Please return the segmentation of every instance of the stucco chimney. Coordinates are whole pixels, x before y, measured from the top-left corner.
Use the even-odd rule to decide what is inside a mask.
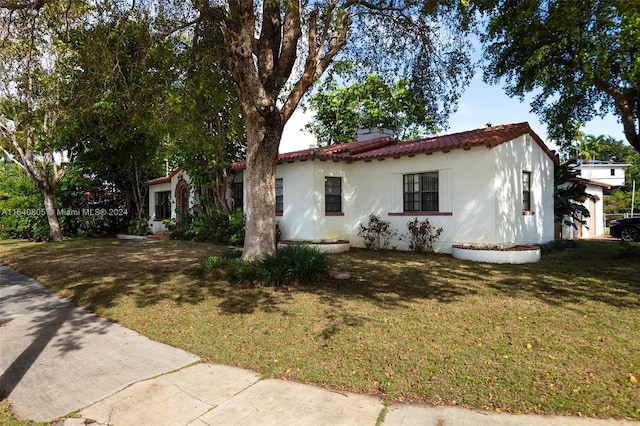
[[[369,128],[367,129],[358,129],[356,133],[356,141],[363,141],[387,137],[394,137],[394,131],[390,129]]]

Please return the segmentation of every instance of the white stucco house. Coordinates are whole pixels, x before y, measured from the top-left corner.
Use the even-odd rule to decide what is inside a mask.
[[[401,141],[385,135],[322,149],[315,148],[280,154],[276,172],[276,209],[274,213],[284,240],[322,241],[347,240],[352,247],[364,247],[363,239],[358,236],[359,224],[367,224],[369,215],[374,214],[387,221],[400,233],[406,232],[406,223],[416,217],[423,221],[426,217],[436,227],[441,227],[445,230],[434,246],[435,251],[450,253],[454,244],[540,244],[554,239],[554,166],[558,159],[526,122],[484,128],[470,131],[409,141]],[[236,205],[243,205],[246,200],[244,186],[245,163],[239,162],[232,165],[236,179],[229,192]],[[409,248],[407,242],[396,239],[391,244],[401,250]]]
[[[591,196],[582,203],[589,212],[591,216],[582,218],[586,224],[576,223],[576,228],[569,226],[563,226],[560,231],[557,230],[556,238],[567,239],[575,239],[595,237],[604,235],[604,228],[605,219],[603,205],[604,191],[612,188],[610,184],[593,180],[578,177],[570,180],[570,183],[582,183],[586,185],[585,192]],[[561,237],[558,232],[562,233]]]
[[[166,176],[150,180],[145,183],[149,186],[148,200],[150,223],[153,233],[155,233],[166,230],[163,220],[170,219],[180,219],[181,212],[188,212],[194,206],[194,195],[190,183],[190,179],[188,174],[184,168],[180,167]]]
[[[609,188],[614,187],[620,187],[625,185],[625,168],[629,166],[629,164],[609,161],[596,161],[580,162],[577,166],[578,176],[584,179],[609,185]]]
[[[276,209],[274,213],[283,240],[319,242],[345,240],[353,247],[364,247],[364,240],[357,235],[360,224],[367,224],[369,215],[375,214],[392,225],[400,234],[406,231],[406,223],[414,218],[427,219],[436,227],[442,227],[444,231],[434,247],[436,251],[450,253],[454,244],[484,244],[488,245],[539,244],[554,239],[553,180],[556,157],[527,123],[517,123],[410,141],[400,141],[384,133],[359,134],[360,139],[352,143],[324,148],[313,148],[280,154],[276,172]],[[184,168],[178,168],[166,176],[149,180],[149,214],[153,232],[166,230],[163,219],[179,219],[180,212],[193,208],[194,198],[188,173]],[[228,194],[233,205],[244,206],[246,198],[244,185],[245,165],[243,161],[232,164],[233,177]],[[390,243],[402,250],[408,248],[408,243],[397,238]],[[596,182],[593,188],[599,200],[602,187]]]

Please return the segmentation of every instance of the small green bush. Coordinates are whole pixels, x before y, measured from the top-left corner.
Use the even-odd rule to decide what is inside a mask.
[[[224,276],[226,280],[233,284],[242,283],[249,283],[264,282],[264,270],[261,264],[243,260],[241,259],[226,259],[226,269],[224,273]]]
[[[277,254],[275,255],[267,256],[263,261],[261,265],[263,269],[264,273],[262,281],[264,285],[273,286],[280,286],[292,281],[292,274],[293,276],[292,265],[286,260]]]
[[[145,236],[153,233],[149,224],[149,217],[144,217],[140,219],[134,219],[129,222],[128,229],[129,233],[134,235]]]
[[[555,240],[545,243],[540,246],[542,254],[549,254],[557,251],[561,251],[570,248],[575,248],[578,244],[573,240]]]
[[[228,214],[219,209],[213,209],[213,210],[194,215],[184,214],[178,223],[171,223],[168,227],[172,232],[172,239],[197,241],[202,242],[213,242],[225,244],[239,245],[244,242],[245,222],[245,217],[241,209],[236,209],[233,213]]]
[[[328,273],[329,267],[327,256],[316,248],[301,244],[299,245],[289,245],[282,248],[276,253],[276,257],[282,265],[286,265],[290,279],[298,284],[305,285],[314,282],[318,280]]]
[[[196,269],[196,274],[199,276],[213,278],[211,277],[221,278],[223,275],[223,270],[226,266],[226,259],[222,258],[213,257],[209,257],[200,262],[200,263]]]

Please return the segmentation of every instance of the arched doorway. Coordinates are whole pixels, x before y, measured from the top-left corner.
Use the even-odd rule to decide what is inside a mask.
[[[183,214],[188,214],[190,209],[189,202],[189,186],[187,182],[183,179],[181,179],[176,186],[175,194],[176,204],[176,222],[180,222],[182,220]]]

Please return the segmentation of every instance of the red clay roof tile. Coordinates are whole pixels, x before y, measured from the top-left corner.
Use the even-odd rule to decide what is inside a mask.
[[[171,172],[169,175],[157,178],[152,179],[145,181],[145,184],[149,185],[165,183],[170,182],[173,177],[182,170],[186,169],[183,167],[178,167],[178,168]]]
[[[349,161],[366,160],[413,155],[420,153],[447,152],[453,149],[466,148],[481,146],[492,148],[516,138],[524,134],[529,134],[550,158],[557,163],[557,158],[541,139],[530,127],[527,122],[495,126],[451,134],[407,141],[401,141],[387,137],[332,146],[325,148],[313,148],[292,152],[280,154],[278,158],[278,163],[307,159],[329,159],[339,161]],[[232,164],[233,169],[243,169],[245,165],[244,161]]]

